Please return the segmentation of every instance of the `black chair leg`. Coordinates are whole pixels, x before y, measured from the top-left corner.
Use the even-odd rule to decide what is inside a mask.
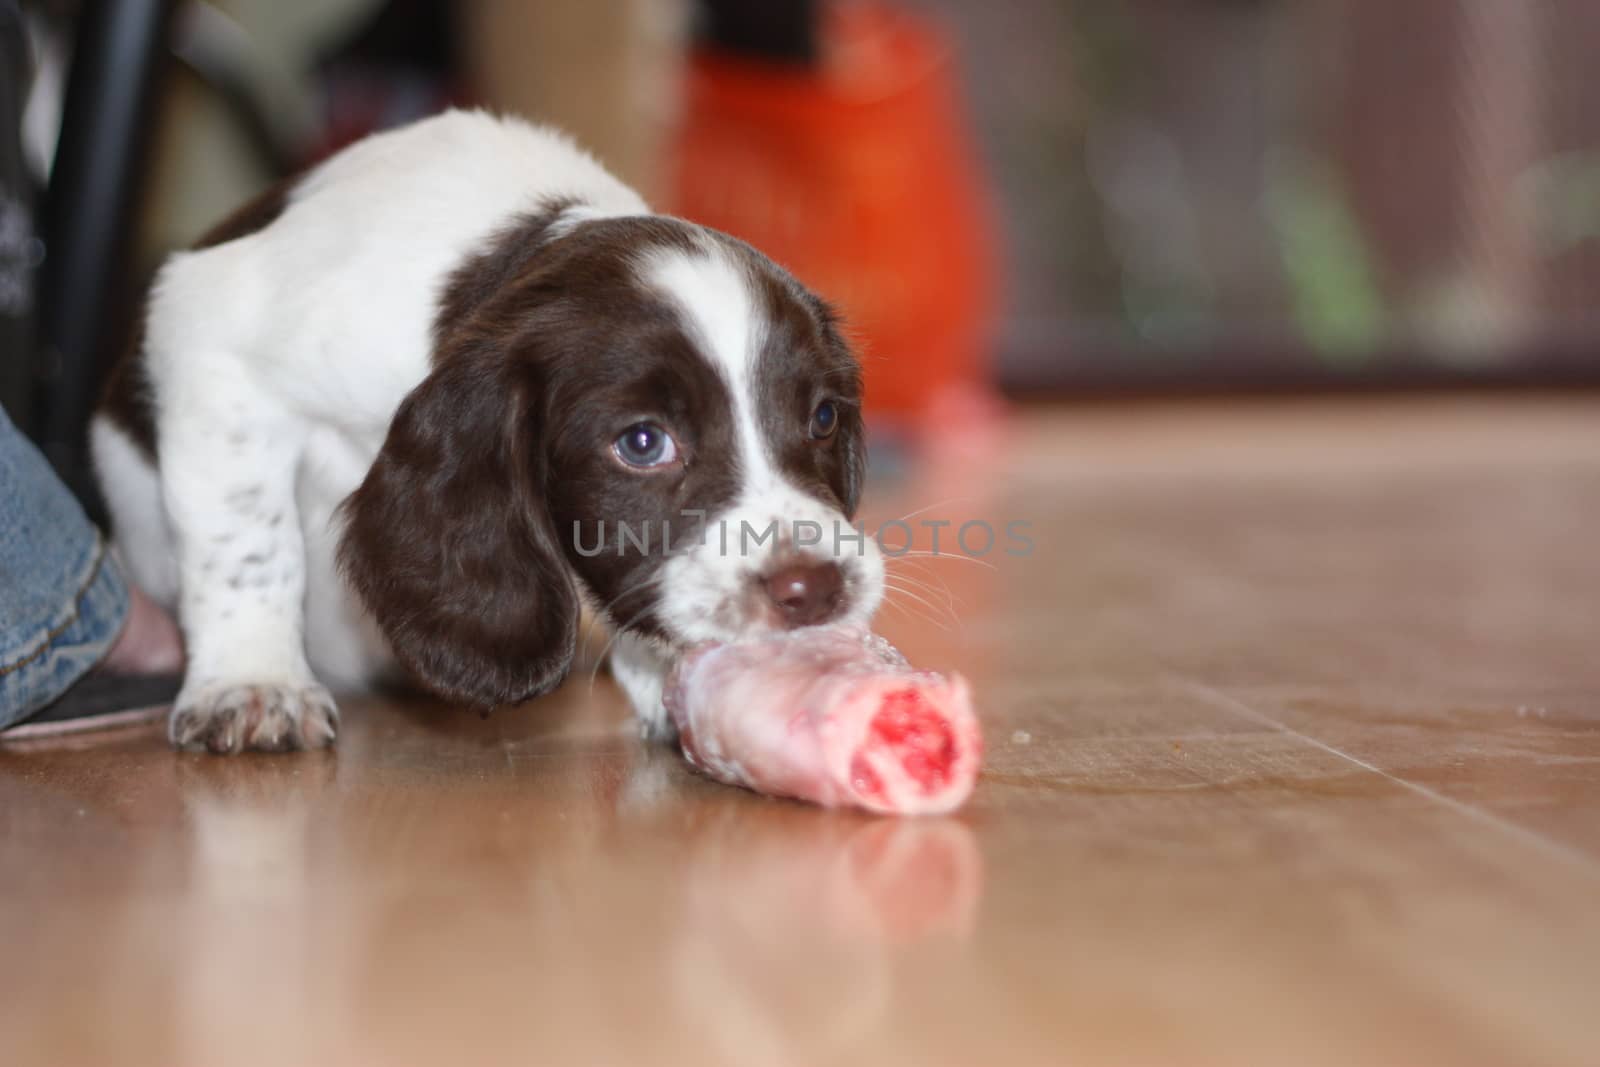
[[[83,499],[93,498],[85,435],[110,346],[123,332],[118,317],[127,292],[127,246],[145,165],[152,116],[174,0],[89,0],[83,7],[65,98],[61,133],[44,208],[43,225],[46,253],[40,280],[40,352],[44,362],[37,426],[40,446],[68,485]]]
[[[21,132],[23,106],[31,73],[24,24],[16,0],[0,0],[0,406],[23,433],[32,433],[32,356],[36,283],[35,278],[43,247],[35,236],[34,211],[35,187],[24,160]]]

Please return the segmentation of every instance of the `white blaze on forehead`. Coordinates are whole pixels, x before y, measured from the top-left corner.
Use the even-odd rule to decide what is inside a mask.
[[[836,527],[848,527],[843,515],[830,503],[796,487],[781,475],[759,424],[756,411],[757,363],[769,330],[764,308],[744,265],[708,237],[695,251],[661,250],[648,255],[639,264],[639,279],[674,303],[691,340],[727,384],[739,446],[743,485],[741,494],[719,514],[707,516],[700,543],[664,561],[658,610],[663,626],[678,645],[707,640],[727,641],[772,629],[750,579],[790,546],[764,534],[771,527],[786,539],[802,521],[824,534],[823,544],[805,549],[812,556],[836,558],[844,570],[849,608],[839,621],[865,625],[878,605],[883,589],[883,562],[875,544],[867,537],[855,548],[834,538]]]
[[[772,483],[776,479],[769,454],[756,419],[754,396],[756,363],[768,330],[746,270],[714,245],[692,253],[679,250],[660,251],[646,258],[640,273],[646,283],[670,298],[678,307],[687,327],[728,387],[745,470],[745,490]]]

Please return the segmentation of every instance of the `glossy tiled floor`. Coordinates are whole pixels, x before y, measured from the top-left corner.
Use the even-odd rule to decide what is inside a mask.
[[[951,460],[877,496],[876,515],[1029,521],[1034,553],[977,563],[909,558],[894,568],[905,591],[881,624],[918,661],[966,669],[980,687],[991,752],[972,806],[954,820],[896,823],[773,802],[694,779],[672,753],[639,747],[605,676],[490,721],[424,705],[348,700],[338,753],[223,760],[168,752],[154,727],[68,748],[0,748],[0,1063],[21,1064],[873,1064],[1596,1064],[1600,1056],[1600,404],[1502,399],[1067,412],[1018,418],[993,454]]]

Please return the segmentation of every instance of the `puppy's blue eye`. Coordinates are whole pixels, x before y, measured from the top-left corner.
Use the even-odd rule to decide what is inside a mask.
[[[668,432],[654,423],[637,423],[625,430],[613,443],[613,452],[627,465],[642,468],[655,468],[669,465],[677,459],[678,451],[674,440]]]
[[[810,426],[810,433],[813,439],[825,439],[831,436],[837,427],[838,421],[837,409],[832,401],[823,401],[815,410],[812,416]]]

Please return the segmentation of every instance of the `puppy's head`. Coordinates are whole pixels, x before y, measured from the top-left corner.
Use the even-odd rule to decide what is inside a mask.
[[[345,507],[344,568],[403,662],[428,686],[449,697],[485,704],[516,702],[551,688],[565,675],[574,653],[580,595],[615,624],[674,647],[808,625],[868,619],[882,597],[883,565],[874,542],[851,528],[864,468],[859,369],[828,308],[770,261],[739,241],[677,220],[649,217],[583,219],[577,208],[557,206],[507,232],[455,274],[440,303],[433,373],[401,404],[377,461]]]

